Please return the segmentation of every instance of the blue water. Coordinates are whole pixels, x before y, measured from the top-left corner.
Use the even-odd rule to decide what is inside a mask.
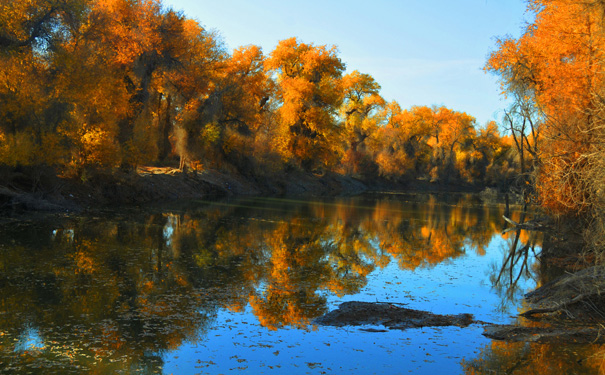
[[[527,267],[513,288],[506,282],[498,289],[493,285],[510,247],[511,236],[502,236],[504,205],[483,203],[475,196],[377,195],[319,200],[296,200],[257,198],[212,202],[186,202],[154,207],[101,211],[91,215],[55,217],[0,226],[0,373],[115,374],[227,374],[231,373],[270,374],[459,374],[469,370],[464,363],[480,366],[485,372],[496,371],[508,360],[490,349],[493,342],[482,335],[483,323],[516,323],[522,294],[535,288],[540,277],[533,251],[527,258]],[[388,302],[438,314],[472,313],[478,323],[465,328],[443,327],[385,331],[383,327],[330,327],[313,325],[313,319],[347,301]],[[539,253],[539,239],[526,233],[521,241],[531,241]],[[501,362],[480,361],[485,355],[499,357]],[[506,275],[519,275],[519,265]],[[367,332],[371,328],[386,332]]]

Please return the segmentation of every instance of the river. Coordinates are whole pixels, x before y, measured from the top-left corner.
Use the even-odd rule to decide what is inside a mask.
[[[492,341],[482,336],[483,324],[466,327],[427,327],[402,330],[385,330],[380,327],[327,327],[314,325],[312,321],[346,301],[384,302],[439,314],[471,313],[477,321],[505,324],[527,324],[516,317],[523,310],[522,295],[545,281],[546,273],[538,260],[541,238],[535,233],[521,233],[520,246],[528,244],[528,250],[514,258],[513,268],[506,260],[515,233],[504,234],[503,204],[485,203],[473,195],[385,194],[316,200],[257,198],[216,201],[190,201],[142,208],[126,207],[119,210],[101,210],[89,215],[53,216],[35,220],[16,220],[0,226],[0,373],[5,374],[370,374],[440,373],[455,374],[524,374],[599,373],[604,351],[597,345],[548,345]],[[513,219],[520,214],[513,209]]]

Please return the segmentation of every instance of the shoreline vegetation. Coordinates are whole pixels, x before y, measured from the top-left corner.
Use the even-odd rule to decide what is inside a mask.
[[[292,38],[281,40],[272,52],[251,44],[228,51],[217,32],[206,30],[199,22],[165,6],[160,0],[60,0],[34,0],[26,2],[11,1],[0,6],[0,134],[0,186],[5,203],[19,198],[21,191],[46,194],[66,189],[65,200],[72,195],[82,201],[114,202],[135,201],[147,195],[160,197],[197,195],[189,190],[194,183],[203,194],[230,194],[225,184],[244,185],[239,193],[290,194],[334,194],[341,183],[343,191],[359,190],[359,183],[400,187],[427,181],[426,186],[452,186],[493,187],[503,190],[522,187],[518,172],[525,160],[515,148],[514,135],[502,135],[495,121],[480,125],[472,115],[442,106],[415,106],[405,110],[395,101],[388,102],[380,94],[380,84],[370,75],[347,67],[335,46],[317,45]],[[151,187],[165,184],[173,174],[173,192]],[[40,188],[54,174],[61,179]],[[147,173],[152,169],[167,169],[169,173]],[[187,173],[174,173],[170,167]]]
[[[142,204],[159,200],[247,195],[328,196],[392,189],[432,191],[448,189],[495,192],[520,196],[525,209],[534,204],[550,217],[551,232],[541,258],[555,262],[569,256],[581,267],[603,263],[605,238],[605,77],[605,3],[574,0],[527,0],[528,12],[536,16],[519,38],[499,38],[486,63],[485,70],[496,75],[512,104],[505,110],[502,122],[479,125],[471,115],[441,106],[416,106],[403,110],[396,101],[387,102],[380,94],[380,86],[371,75],[348,69],[334,46],[307,44],[295,38],[283,39],[272,52],[250,44],[228,52],[218,35],[182,13],[164,6],[160,0],[34,0],[4,2],[0,7],[0,208],[6,211],[77,211],[101,205]],[[555,306],[568,306],[576,298],[550,301],[549,313],[566,313]],[[528,249],[514,240],[510,262],[520,259]],[[600,285],[582,285],[583,295],[599,296],[589,290]],[[568,295],[551,287],[549,295]],[[560,288],[577,288],[573,281]]]

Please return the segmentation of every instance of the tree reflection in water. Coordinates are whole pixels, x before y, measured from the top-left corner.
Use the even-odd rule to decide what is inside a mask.
[[[405,203],[398,196],[375,199],[359,197],[326,202],[303,202],[257,198],[233,202],[193,204],[181,209],[160,210],[147,214],[114,213],[92,218],[71,218],[0,228],[0,359],[12,373],[25,373],[39,367],[63,373],[157,372],[162,366],[162,352],[178,348],[184,342],[194,342],[204,336],[220,309],[244,311],[249,305],[260,322],[269,329],[291,326],[307,329],[311,321],[327,310],[327,297],[332,294],[342,296],[358,293],[367,283],[367,277],[373,270],[386,267],[393,259],[401,269],[412,270],[433,265],[463,255],[470,250],[483,254],[492,237],[498,234],[503,209],[476,205],[472,196],[461,196],[454,202],[444,205],[428,194],[423,202]]]
[[[538,284],[540,275],[538,267],[540,263],[533,263],[532,260],[536,259],[539,254],[543,236],[541,231],[531,231],[519,228],[508,228],[503,231],[502,236],[506,241],[506,246],[503,250],[503,258],[502,262],[499,266],[495,265],[490,278],[492,284],[501,298],[501,304],[500,309],[503,311],[507,309],[508,305],[520,299],[525,291],[521,287],[519,283],[523,280],[532,279]],[[518,212],[513,214],[513,219],[516,223],[523,224],[527,214],[522,212]]]
[[[482,349],[478,357],[472,360],[463,360],[462,364],[465,374],[492,374],[496,373],[529,375],[536,374],[544,375],[555,374],[605,374],[604,360],[605,356],[605,345],[577,345],[545,344],[526,342],[515,342],[493,341]],[[530,231],[517,228],[511,228],[503,233],[503,237],[507,240],[503,254],[502,263],[494,266],[490,278],[493,285],[501,298],[501,309],[505,311],[506,305],[519,300],[524,292],[520,286],[520,281],[524,279],[534,279],[538,287],[546,281],[539,262],[531,263],[530,259],[534,259],[539,255],[543,234],[539,231]],[[524,224],[526,216],[521,212],[516,212],[512,217],[513,221],[520,224]],[[524,326],[535,326],[543,324],[538,322],[520,318],[518,323]]]
[[[464,373],[468,375],[499,374],[547,375],[570,374],[586,375],[593,374],[604,374],[603,359],[605,348],[601,345],[584,345],[575,347],[571,350],[569,347],[555,344],[543,344],[519,342],[508,342],[494,341],[484,348],[476,359],[462,362]]]

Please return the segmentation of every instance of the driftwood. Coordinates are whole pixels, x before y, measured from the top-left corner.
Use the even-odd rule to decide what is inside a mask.
[[[348,326],[373,325],[381,325],[390,329],[402,329],[438,326],[452,326],[465,327],[471,324],[476,323],[471,314],[446,315],[434,314],[426,311],[410,309],[398,306],[395,304],[389,303],[353,302],[342,303],[339,308],[328,313],[316,319],[314,323],[318,325],[339,327]],[[384,330],[365,330],[369,332],[381,332]]]
[[[540,220],[535,220],[522,223],[518,223],[511,219],[505,215],[502,215],[503,219],[513,227],[508,228],[503,231],[503,234],[511,231],[520,229],[524,230],[533,231],[546,231],[549,227]]]

